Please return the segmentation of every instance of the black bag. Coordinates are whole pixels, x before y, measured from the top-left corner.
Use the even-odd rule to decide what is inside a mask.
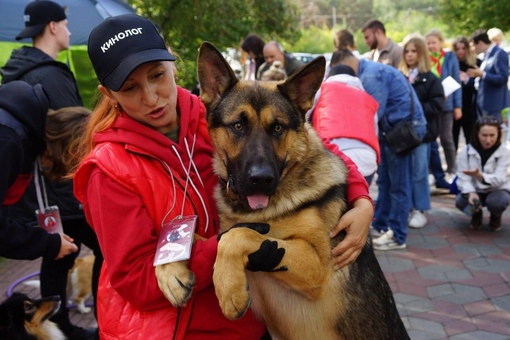
[[[413,93],[410,87],[411,105],[410,115],[411,121],[402,121],[398,123],[391,129],[383,133],[383,137],[386,143],[395,154],[399,155],[404,156],[410,153],[411,151],[422,143],[422,138],[419,137],[412,126],[413,122],[414,112],[414,98]]]
[[[404,121],[399,123],[389,131],[383,133],[385,141],[390,148],[395,154],[403,156],[406,155],[419,145],[420,145],[422,141],[417,134],[414,129],[411,122]]]

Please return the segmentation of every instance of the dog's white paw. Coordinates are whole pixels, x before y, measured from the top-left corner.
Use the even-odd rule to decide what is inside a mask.
[[[77,306],[78,311],[83,314],[90,313],[92,309],[84,304],[84,302],[80,302],[82,303],[78,303]]]
[[[185,261],[179,261],[181,262],[176,262],[159,265],[155,267],[155,273],[157,278],[158,286],[166,298],[170,301],[173,306],[178,307],[185,306],[191,296],[196,280],[194,273],[188,269]]]

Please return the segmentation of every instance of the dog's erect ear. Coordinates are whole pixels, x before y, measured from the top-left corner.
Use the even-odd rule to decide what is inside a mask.
[[[278,85],[279,90],[289,98],[298,108],[302,110],[303,114],[307,112],[312,106],[314,102],[314,98],[317,91],[321,86],[324,76],[326,64],[326,60],[323,56],[319,56],[292,75],[283,83]]]
[[[221,97],[226,91],[234,86],[238,81],[233,71],[221,53],[209,42],[203,42],[200,47],[198,58],[198,78],[200,86],[200,96],[207,109],[213,108],[218,102]]]

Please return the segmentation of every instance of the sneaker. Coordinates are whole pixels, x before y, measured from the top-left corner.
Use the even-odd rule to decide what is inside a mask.
[[[384,250],[382,251],[390,250],[403,249],[407,248],[405,243],[401,244],[398,244],[395,239],[393,231],[390,228],[387,232],[383,233],[380,237],[373,240],[373,248],[376,250]]]
[[[491,214],[489,223],[489,227],[490,231],[497,231],[501,230],[501,220],[502,216],[494,216]]]
[[[436,186],[437,189],[448,189],[449,191],[450,187],[450,183],[445,180],[444,178],[442,181],[436,182],[435,186]]]
[[[480,230],[482,226],[483,216],[483,210],[481,209],[477,211],[472,215],[470,223],[470,228],[474,230]]]
[[[427,222],[427,219],[424,213],[420,211],[416,210],[414,210],[411,214],[409,219],[408,226],[412,228],[421,228],[425,226]]]
[[[384,232],[383,231],[379,231],[376,229],[371,225],[370,226],[369,231],[372,238],[373,239],[378,238],[383,235]]]

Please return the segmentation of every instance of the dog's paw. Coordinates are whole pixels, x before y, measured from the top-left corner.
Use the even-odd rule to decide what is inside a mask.
[[[89,307],[88,307],[82,302],[83,303],[78,303],[77,306],[78,311],[83,314],[90,313],[92,309]]]
[[[186,265],[186,262],[180,261],[181,262],[176,262],[159,265],[155,267],[155,273],[157,278],[158,286],[164,295],[171,303],[174,307],[181,307],[185,306],[191,296],[196,281],[194,273],[189,270]]]
[[[217,259],[214,269],[213,278],[216,293],[220,306],[225,317],[231,320],[237,320],[245,314],[251,303],[251,299],[248,291],[248,287],[243,265],[237,267],[232,263],[225,262]]]

